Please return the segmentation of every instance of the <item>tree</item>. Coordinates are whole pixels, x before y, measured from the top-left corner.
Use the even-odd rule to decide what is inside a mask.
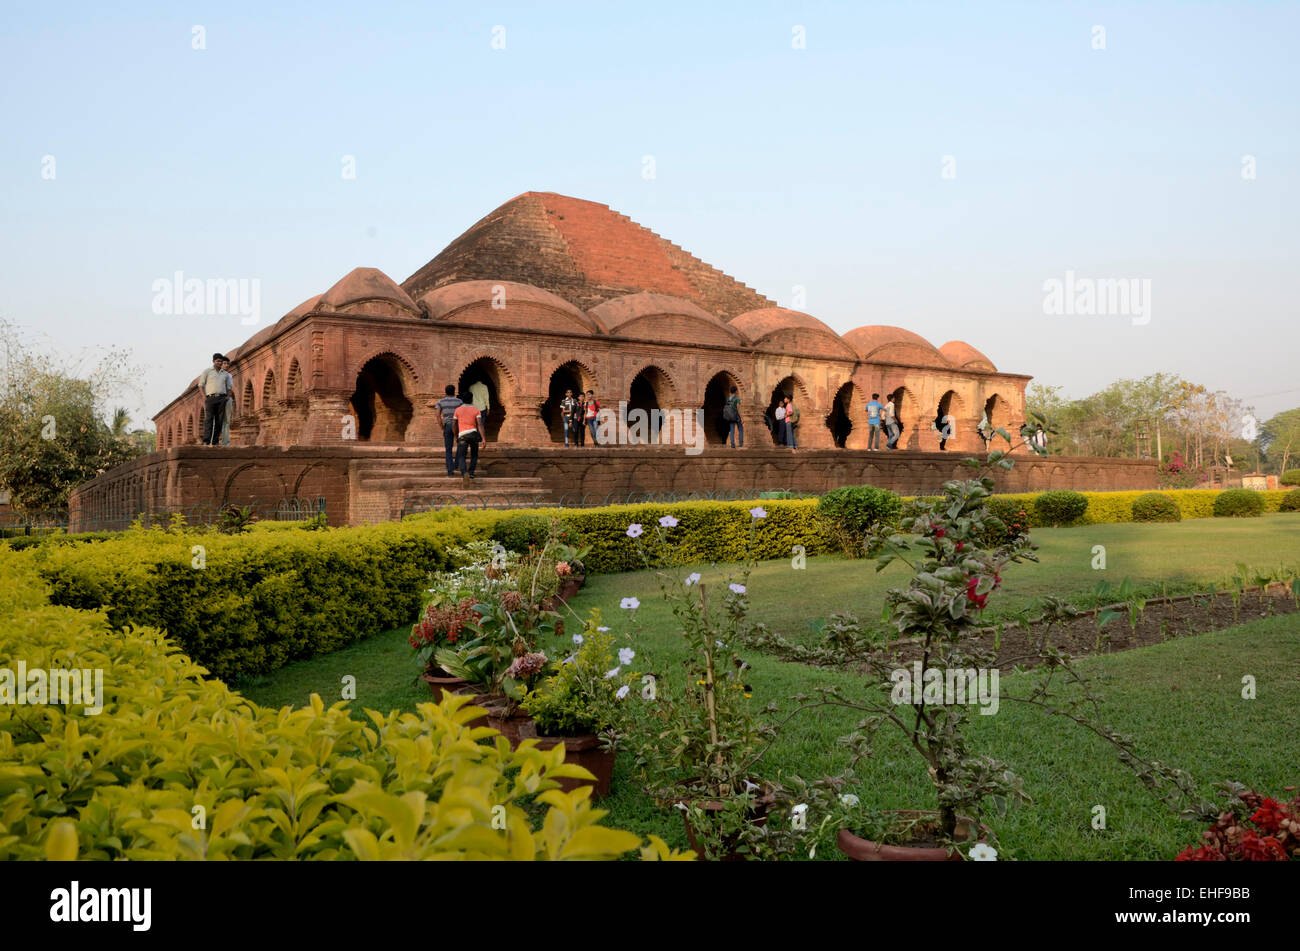
[[[1295,408],[1276,414],[1260,426],[1258,443],[1263,454],[1272,462],[1277,462],[1279,474],[1286,471],[1291,460],[1300,456],[1300,408]]]
[[[124,433],[116,435],[103,417],[103,395],[125,387],[136,371],[128,365],[125,352],[113,348],[101,357],[88,373],[24,342],[9,322],[0,320],[0,487],[10,490],[13,509],[23,512],[64,508],[73,488],[103,472],[142,454],[139,441]],[[123,431],[129,420],[120,423]]]

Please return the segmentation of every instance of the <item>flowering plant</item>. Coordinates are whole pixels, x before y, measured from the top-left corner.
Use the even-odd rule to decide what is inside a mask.
[[[607,630],[601,630],[599,610],[592,610],[581,634],[575,635],[576,650],[553,668],[553,673],[524,695],[520,706],[535,719],[539,734],[547,736],[571,736],[601,733],[609,728],[618,715],[618,706],[626,702],[640,677],[626,666],[635,658],[635,650],[625,647],[618,651],[616,662],[615,639]]]
[[[1263,796],[1239,784],[1225,784],[1229,797],[1227,806],[1202,836],[1203,845],[1186,848],[1176,856],[1176,861],[1277,861],[1300,860],[1300,794],[1286,802]]]
[[[1159,475],[1158,479],[1161,488],[1190,488],[1199,484],[1205,479],[1205,472],[1204,468],[1194,466],[1184,459],[1180,453],[1176,450],[1171,453],[1168,461],[1160,464],[1158,468]]]
[[[762,787],[754,781],[753,766],[775,733],[768,716],[777,706],[770,702],[762,709],[753,701],[752,670],[739,654],[747,627],[747,581],[753,563],[748,554],[738,579],[713,587],[696,574],[660,569],[656,572],[662,596],[672,609],[687,655],[679,670],[662,683],[652,682],[633,703],[626,706],[618,723],[621,744],[630,749],[643,780],[661,800],[700,798],[724,802],[724,819],[736,819],[740,827],[727,834],[748,835],[743,817],[754,806]],[[646,527],[630,525],[627,536],[635,540],[644,564],[661,563],[675,525],[670,517],[651,527],[660,550],[652,555],[640,540]],[[707,842],[706,851],[721,842],[697,807],[691,823]],[[751,511],[750,536],[765,515],[761,508]],[[623,599],[636,624],[637,599]]]

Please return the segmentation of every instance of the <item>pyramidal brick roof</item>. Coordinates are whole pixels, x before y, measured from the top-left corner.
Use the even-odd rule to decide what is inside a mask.
[[[726,320],[751,310],[775,306],[774,302],[605,205],[548,192],[528,192],[505,203],[473,225],[400,286],[412,299],[445,284],[474,280],[510,280],[543,288],[585,310],[623,295],[645,291],[681,297]]]

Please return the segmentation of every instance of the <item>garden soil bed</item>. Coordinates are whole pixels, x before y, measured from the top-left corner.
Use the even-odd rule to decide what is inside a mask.
[[[1123,604],[1109,606],[1122,612],[1122,616],[1104,625],[1098,651],[1097,615],[1106,608],[1085,611],[1077,617],[1052,626],[1049,633],[1043,624],[1004,627],[997,645],[998,663],[1031,665],[1035,661],[1019,659],[1037,652],[1046,631],[1049,645],[1076,656],[1111,653],[1158,644],[1170,639],[1205,633],[1269,616],[1296,613],[1296,606],[1289,589],[1277,584],[1262,594],[1258,588],[1245,591],[1235,609],[1230,593],[1218,593],[1212,601],[1208,593],[1204,594],[1149,599],[1133,628],[1127,610]],[[921,658],[919,642],[907,638],[889,645],[899,661],[910,662]],[[996,632],[990,629],[977,637],[979,645],[991,650],[995,647]]]

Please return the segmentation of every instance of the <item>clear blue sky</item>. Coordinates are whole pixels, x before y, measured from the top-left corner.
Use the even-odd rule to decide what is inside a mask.
[[[233,317],[155,316],[152,281],[173,275],[260,279],[264,326],[357,266],[376,266],[400,282],[486,212],[525,190],[550,190],[606,203],[787,306],[795,284],[806,287],[806,310],[840,331],[875,323],[904,325],[935,342],[965,338],[1007,371],[1028,373],[1080,397],[1116,379],[1166,370],[1249,399],[1261,417],[1300,403],[1297,262],[1300,209],[1300,8],[1297,4],[851,3],[623,4],[256,3],[6,5],[1,36],[0,313],[68,352],[90,344],[127,344],[147,371],[132,405],[139,417],[156,412],[199,372],[213,349],[230,350],[255,330]],[[1045,316],[1043,281],[1076,275],[1151,280],[1151,322],[1140,327],[1124,316]],[[356,180],[341,178],[342,156],[356,156]],[[1242,180],[1242,156],[1255,156],[1257,179]],[[191,49],[193,25],[205,27],[206,50]],[[807,49],[791,49],[794,26],[805,27]],[[56,178],[41,179],[43,156],[55,157]],[[505,26],[505,50],[491,48],[495,25]],[[655,180],[641,177],[644,155],[655,157]],[[1105,51],[1092,49],[1095,25],[1105,27]],[[941,177],[943,156],[955,158],[956,178]]]

